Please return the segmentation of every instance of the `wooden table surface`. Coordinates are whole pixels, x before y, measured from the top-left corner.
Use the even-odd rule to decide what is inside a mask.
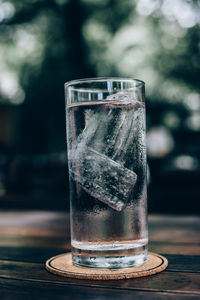
[[[192,216],[171,216],[151,215],[149,218],[149,226],[150,250],[162,254],[168,258],[169,264],[168,268],[162,273],[142,278],[114,281],[96,281],[72,279],[63,278],[49,273],[45,270],[44,264],[47,258],[64,252],[70,250],[69,237],[69,218],[67,213],[36,211],[5,211],[0,213],[0,300],[43,299],[99,299],[156,299],[200,299],[200,218]]]

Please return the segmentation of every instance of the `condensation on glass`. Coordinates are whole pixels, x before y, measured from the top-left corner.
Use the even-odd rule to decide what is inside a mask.
[[[141,265],[146,261],[148,240],[147,223],[146,174],[146,156],[144,82],[138,80],[118,78],[95,78],[66,82],[65,87],[67,135],[68,166],[70,182],[70,209],[72,254],[73,262],[77,265],[100,268],[121,268]]]

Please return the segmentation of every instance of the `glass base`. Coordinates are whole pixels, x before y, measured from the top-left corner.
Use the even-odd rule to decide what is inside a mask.
[[[91,246],[89,250],[83,249],[79,249],[72,247],[72,259],[74,264],[80,266],[88,267],[93,268],[103,268],[110,269],[127,268],[132,267],[139,266],[146,262],[148,255],[147,245],[139,246],[141,247],[136,247],[127,249],[115,249],[111,248],[106,246],[106,250],[104,244],[104,252],[101,246],[101,251],[95,251],[91,251]],[[125,247],[126,245],[122,245]]]
[[[132,267],[139,266],[146,262],[148,256],[147,252],[143,254],[130,256],[118,257],[84,257],[73,255],[72,257],[74,265],[75,264],[81,266],[95,268],[117,269],[120,268],[127,268]]]

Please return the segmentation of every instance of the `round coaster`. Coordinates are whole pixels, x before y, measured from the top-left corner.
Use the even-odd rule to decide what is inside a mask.
[[[46,261],[46,269],[54,274],[66,277],[82,279],[101,280],[122,279],[135,278],[140,277],[147,276],[158,273],[164,270],[168,266],[168,262],[166,258],[158,254],[149,252],[148,256],[148,260],[142,265],[138,267],[125,268],[121,269],[101,269],[85,267],[77,266],[72,263],[72,257],[71,253],[67,253],[55,256]]]

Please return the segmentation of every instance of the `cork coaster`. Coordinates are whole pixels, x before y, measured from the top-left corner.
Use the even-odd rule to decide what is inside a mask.
[[[152,275],[160,272],[164,270],[168,266],[168,262],[166,258],[158,254],[149,252],[148,256],[148,260],[142,265],[138,267],[125,268],[121,269],[101,269],[85,267],[77,266],[72,263],[72,257],[71,253],[67,253],[55,256],[46,261],[46,269],[54,274],[66,277],[82,279],[100,280],[123,279],[134,278]]]

